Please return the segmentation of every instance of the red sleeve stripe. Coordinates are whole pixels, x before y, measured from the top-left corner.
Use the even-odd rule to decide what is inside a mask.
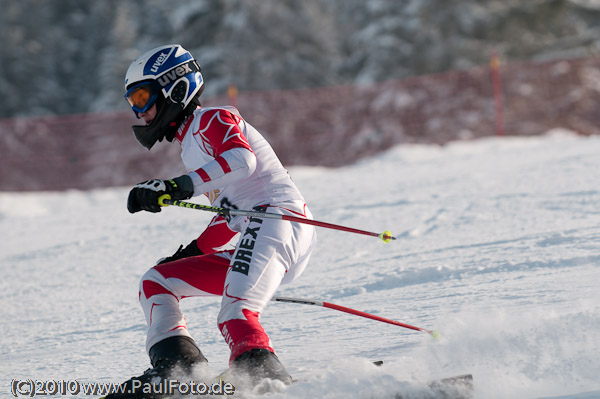
[[[228,163],[222,156],[219,156],[214,159],[218,162],[222,169],[225,174],[226,174],[232,171]]]
[[[205,183],[211,181],[211,179],[207,172],[204,169],[200,168],[196,170],[196,172],[201,178]]]

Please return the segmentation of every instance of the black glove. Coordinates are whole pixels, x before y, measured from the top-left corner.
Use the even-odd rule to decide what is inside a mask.
[[[176,253],[171,256],[164,258],[160,259],[157,263],[157,265],[188,257],[202,255],[203,253],[198,247],[194,239],[188,246],[184,248],[182,244],[176,252]]]
[[[170,180],[160,180],[158,179],[150,180],[137,184],[130,192],[128,198],[127,207],[130,213],[135,213],[143,210],[155,213],[161,211],[161,207],[158,203],[158,198],[165,194],[170,195],[172,200],[181,200],[190,198],[194,192],[192,179],[187,174]]]

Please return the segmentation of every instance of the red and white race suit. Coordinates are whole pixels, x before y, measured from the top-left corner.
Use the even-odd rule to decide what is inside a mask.
[[[221,295],[222,299],[217,325],[231,350],[230,361],[246,351],[256,348],[274,349],[259,321],[259,316],[279,286],[297,278],[305,268],[316,240],[314,226],[278,220],[239,216],[227,221],[221,216],[216,216],[195,242],[204,255],[185,258],[153,267],[141,278],[139,298],[149,327],[146,345],[147,350],[163,339],[177,335],[189,336],[186,320],[179,308],[179,299],[192,296]],[[194,184],[194,195],[206,194],[212,206],[262,211],[313,218],[302,196],[269,144],[258,131],[242,118],[235,107],[225,107],[199,108],[183,122],[175,137],[181,144],[181,157]],[[219,250],[240,233],[235,250]]]

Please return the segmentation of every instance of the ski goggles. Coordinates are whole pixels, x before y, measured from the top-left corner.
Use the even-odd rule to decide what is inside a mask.
[[[144,113],[155,104],[158,96],[158,92],[154,88],[152,84],[148,82],[143,82],[135,85],[128,89],[124,97],[128,102],[132,108],[132,109],[138,118],[140,113]]]

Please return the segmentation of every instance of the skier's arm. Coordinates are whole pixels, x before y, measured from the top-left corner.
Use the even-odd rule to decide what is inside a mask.
[[[131,214],[143,210],[153,212],[161,212],[161,207],[158,203],[158,198],[165,194],[176,200],[180,200],[211,192],[237,182],[251,175],[256,167],[256,157],[247,139],[240,128],[241,118],[223,109],[215,109],[202,115],[202,119],[200,125],[207,152],[215,158],[196,170],[173,179],[167,180],[154,179],[139,184],[131,190],[128,200],[128,209]]]
[[[233,184],[250,176],[254,171],[256,167],[256,158],[253,152],[245,148],[236,147],[222,153],[216,159],[209,162],[200,168],[193,172],[189,173],[194,186],[194,195],[203,194]]]
[[[240,128],[241,119],[228,111],[221,109],[216,109],[202,115],[201,127],[203,132],[202,136],[207,139],[211,153],[214,159],[196,170],[189,173],[194,186],[194,195],[200,195],[233,184],[250,176],[256,168],[256,157],[247,139]]]
[[[192,241],[185,248],[182,244],[177,251],[171,256],[159,260],[156,264],[160,264],[174,261],[179,259],[206,254],[210,254],[216,252],[222,247],[229,243],[231,240],[237,233],[230,230],[224,217],[220,215],[218,215],[213,218],[211,222],[200,236]]]
[[[231,230],[228,226],[226,219],[221,215],[216,215],[208,226],[195,242],[200,251],[204,254],[214,253],[224,246],[228,244],[237,233]]]

